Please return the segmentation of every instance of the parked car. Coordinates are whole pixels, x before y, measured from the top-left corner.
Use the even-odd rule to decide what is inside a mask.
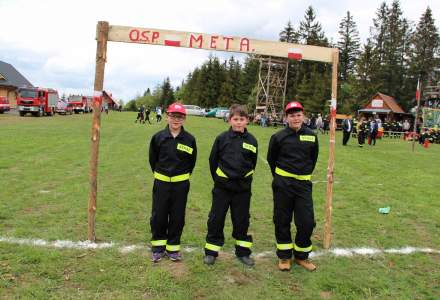
[[[216,114],[217,110],[227,110],[227,108],[223,107],[216,107],[218,108],[214,108],[208,111],[205,116],[208,117],[216,117]]]
[[[7,111],[10,111],[10,106],[9,101],[6,97],[2,96],[0,96],[0,114],[1,114]]]
[[[56,109],[56,113],[65,115],[69,114],[72,115],[74,110],[74,106],[70,103],[61,100],[57,102]]]
[[[184,105],[185,109],[187,113],[187,115],[204,116],[206,113],[206,111],[198,106],[194,105]]]
[[[224,118],[229,111],[229,109],[218,109],[216,112],[215,117],[218,118],[224,119]]]

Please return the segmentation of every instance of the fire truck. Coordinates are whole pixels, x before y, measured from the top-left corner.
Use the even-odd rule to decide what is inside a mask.
[[[84,113],[88,113],[92,111],[91,97],[84,96],[80,95],[71,95],[68,97],[68,101],[73,107],[73,111],[77,114],[81,112]]]
[[[7,98],[3,96],[0,96],[0,114],[4,113],[5,112],[10,110],[10,106],[9,102]]]
[[[59,99],[58,93],[56,90],[48,88],[41,88],[38,87],[34,88],[18,88],[17,105],[20,116],[24,116],[26,113],[30,113],[35,116],[40,117],[44,115],[53,116],[55,112],[55,108],[57,103]]]

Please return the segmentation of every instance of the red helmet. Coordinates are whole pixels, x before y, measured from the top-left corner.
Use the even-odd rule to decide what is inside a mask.
[[[182,105],[184,104],[179,103],[175,102],[177,103],[173,103],[170,105],[169,106],[167,110],[167,113],[180,113],[184,115],[186,115],[186,111],[184,106]]]
[[[300,105],[302,104],[296,101],[291,101],[293,102],[290,102],[286,105],[285,110],[286,114],[289,110],[299,110],[304,111],[304,109],[302,105]]]

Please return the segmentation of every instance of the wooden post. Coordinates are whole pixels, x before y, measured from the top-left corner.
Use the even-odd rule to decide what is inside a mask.
[[[412,152],[414,152],[415,148],[415,139],[417,132],[417,124],[419,117],[420,99],[421,88],[420,87],[420,78],[419,76],[418,82],[416,94],[417,105],[416,110],[414,123],[413,128],[412,147]]]
[[[93,116],[91,132],[91,153],[89,165],[89,180],[90,186],[88,210],[88,239],[93,242],[96,242],[95,227],[95,220],[97,204],[97,181],[98,159],[99,151],[100,129],[100,123],[102,99],[102,95],[104,79],[104,74],[106,58],[109,23],[101,20],[97,25],[97,43],[96,62],[94,87],[93,108]]]
[[[337,87],[338,69],[339,53],[337,49],[333,51],[332,62],[332,96],[330,109],[331,113],[330,130],[329,153],[329,157],[327,173],[327,185],[326,196],[325,217],[324,232],[323,245],[324,249],[330,248],[331,244],[331,232],[332,230],[331,225],[332,209],[333,187],[334,178],[333,177],[334,164],[335,142],[336,119],[337,95]]]

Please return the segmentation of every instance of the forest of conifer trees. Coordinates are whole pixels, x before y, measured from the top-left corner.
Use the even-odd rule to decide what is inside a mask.
[[[317,19],[315,10],[310,5],[306,10],[303,18],[296,27],[289,20],[279,33],[279,41],[293,43],[339,48],[338,111],[345,113],[353,112],[365,105],[377,91],[394,97],[401,107],[408,110],[414,106],[415,91],[418,79],[425,84],[430,80],[440,80],[431,76],[440,68],[440,38],[431,9],[428,6],[416,24],[405,17],[399,1],[395,0],[389,5],[383,2],[377,9],[370,28],[370,33],[365,43],[361,44],[355,18],[348,10],[340,20],[338,41],[332,43],[326,36],[321,23]],[[259,67],[258,61],[250,56],[242,60],[232,57],[224,62],[211,55],[201,66],[195,67],[177,87],[173,88],[168,77],[151,91],[149,87],[145,92],[126,104],[126,109],[135,110],[141,103],[152,107],[161,104],[166,106],[177,99],[182,102],[208,108],[219,106],[228,106],[232,103],[247,104],[251,110],[255,103],[255,93]],[[290,61],[287,81],[286,99],[297,99],[303,103],[309,112],[324,112],[327,101],[330,97],[331,66],[317,62],[305,61]]]

